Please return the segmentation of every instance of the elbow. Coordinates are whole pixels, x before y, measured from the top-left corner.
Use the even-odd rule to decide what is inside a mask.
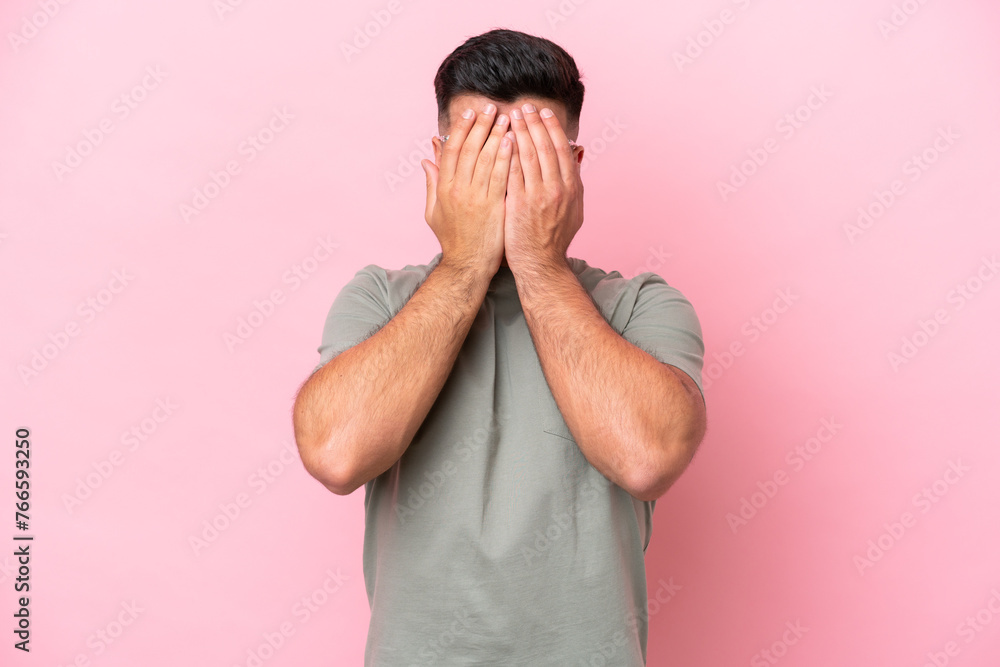
[[[293,408],[293,428],[296,445],[305,470],[330,491],[338,495],[349,495],[361,485],[356,479],[355,471],[342,454],[342,449],[338,448],[328,421],[325,427],[320,425],[317,418],[303,405],[300,393]]]
[[[679,473],[669,474],[665,471],[649,470],[641,470],[635,472],[626,489],[630,495],[639,500],[647,502],[655,501],[662,496],[679,476]]]
[[[317,478],[327,489],[337,495],[344,496],[349,495],[367,482],[352,470],[347,470],[340,468],[328,467],[324,478]]]
[[[676,482],[689,465],[695,450],[695,446],[680,445],[671,447],[658,447],[652,450],[658,454],[649,457],[648,461],[643,465],[636,466],[626,489],[633,497],[647,502],[656,500],[665,494],[670,487]]]
[[[345,496],[351,494],[361,485],[349,467],[339,463],[329,455],[325,456],[317,450],[307,450],[314,452],[308,455],[300,443],[299,447],[305,469],[309,474],[331,492],[337,495]]]
[[[646,448],[647,457],[640,465],[636,465],[631,478],[629,493],[640,500],[649,501],[658,499],[676,482],[689,465],[705,435],[707,427],[704,402],[693,398],[694,407],[680,428],[673,430],[670,436],[665,436]]]
[[[349,495],[362,485],[353,478],[345,477],[335,477],[329,476],[316,478],[329,490],[336,495],[345,496]]]
[[[337,448],[333,446],[332,439],[321,441],[296,433],[295,439],[299,453],[306,471],[332,493],[343,496],[353,493],[363,482],[359,482],[353,467],[346,462],[343,457],[337,454]]]

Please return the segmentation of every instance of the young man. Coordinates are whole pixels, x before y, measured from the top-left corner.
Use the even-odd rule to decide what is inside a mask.
[[[647,628],[644,552],[649,543],[655,502],[687,467],[706,429],[701,374],[704,350],[698,318],[684,296],[653,272],[626,279],[565,255],[583,220],[582,149],[568,142],[577,136],[584,91],[574,59],[551,41],[509,30],[494,30],[468,40],[444,60],[435,79],[441,137],[434,138],[435,162],[422,161],[428,179],[425,218],[443,249],[430,262],[391,270],[368,264],[335,298],[324,328],[319,364],[300,390],[294,408],[295,435],[305,468],[331,491],[344,496],[365,485],[364,574],[371,610],[364,664],[375,667],[475,665],[645,665]]]

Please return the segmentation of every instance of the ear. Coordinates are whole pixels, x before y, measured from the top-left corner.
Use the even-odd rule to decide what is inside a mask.
[[[437,136],[433,136],[431,141],[432,141],[433,150],[434,154],[434,163],[440,167],[441,162],[441,158],[443,151],[443,143]]]

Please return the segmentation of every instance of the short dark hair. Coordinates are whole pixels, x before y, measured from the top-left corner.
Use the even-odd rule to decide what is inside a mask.
[[[434,79],[439,124],[447,127],[450,101],[459,94],[475,94],[508,104],[526,95],[558,101],[566,107],[568,130],[578,127],[585,89],[575,61],[563,48],[547,39],[508,29],[496,29],[470,38],[448,55],[441,64]]]

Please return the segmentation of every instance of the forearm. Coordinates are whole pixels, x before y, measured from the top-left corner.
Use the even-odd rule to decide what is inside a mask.
[[[296,438],[306,469],[334,493],[347,494],[391,467],[403,454],[440,393],[485,296],[491,278],[478,271],[457,268],[440,262],[399,312],[376,333],[328,362],[304,384],[295,401],[293,420]]]
[[[647,501],[661,495],[683,471],[701,437],[698,411],[702,399],[696,389],[693,396],[681,375],[624,339],[606,322],[567,264],[560,262],[518,268],[517,283],[522,306],[548,384],[559,408],[582,453],[598,471],[636,497]]]

